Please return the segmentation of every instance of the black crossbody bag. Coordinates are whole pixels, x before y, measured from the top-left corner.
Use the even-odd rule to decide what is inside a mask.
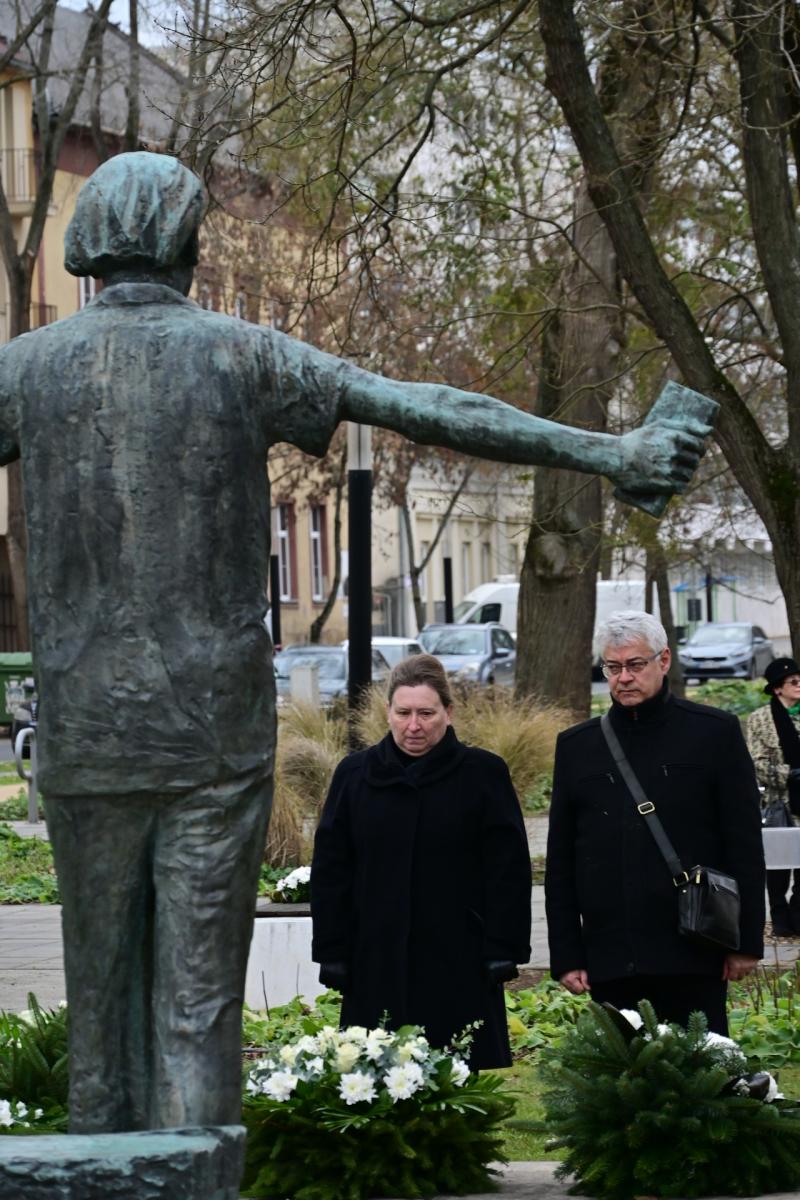
[[[734,878],[715,869],[697,865],[688,870],[684,869],[656,813],[654,804],[648,799],[629,763],[610,721],[608,712],[601,717],[601,730],[639,813],[643,818],[669,869],[678,897],[678,932],[689,940],[708,949],[738,951],[740,943],[739,923],[740,911],[740,898],[738,884]]]

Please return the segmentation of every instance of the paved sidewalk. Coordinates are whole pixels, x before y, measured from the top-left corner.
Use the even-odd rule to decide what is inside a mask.
[[[469,1200],[496,1200],[498,1196],[503,1200],[565,1200],[569,1196],[570,1180],[564,1182],[553,1179],[556,1163],[540,1161],[541,1162],[512,1162],[502,1170],[502,1181],[497,1191],[471,1196]],[[769,1192],[770,1200],[798,1200],[798,1192]],[[711,1197],[706,1200],[728,1200],[722,1197]],[[455,1200],[455,1197],[441,1197],[437,1200]],[[648,1196],[642,1200],[651,1200]]]

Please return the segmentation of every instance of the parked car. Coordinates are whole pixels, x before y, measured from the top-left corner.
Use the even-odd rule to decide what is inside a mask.
[[[455,680],[486,685],[512,685],[514,681],[516,647],[509,631],[497,623],[480,624],[455,624],[443,625],[426,631],[429,635],[424,640],[425,649],[441,661],[448,675]]]
[[[712,622],[697,627],[686,643],[677,652],[685,679],[698,678],[729,677],[755,679],[762,676],[767,665],[774,657],[773,645],[760,626],[749,623],[739,622],[732,623]]]
[[[387,662],[391,669],[404,658],[425,652],[422,646],[418,640],[397,636],[379,635],[373,637],[371,643],[373,649],[377,649]],[[347,649],[349,640],[345,639],[341,644],[343,649]]]
[[[316,665],[318,669],[318,679],[320,700],[323,705],[331,704],[336,698],[347,696],[348,684],[348,657],[346,651],[338,646],[312,645],[299,645],[287,647],[274,656],[274,665],[279,706],[291,699],[291,673],[294,667]],[[372,648],[372,679],[376,684],[387,681],[390,669],[388,663],[379,650]]]

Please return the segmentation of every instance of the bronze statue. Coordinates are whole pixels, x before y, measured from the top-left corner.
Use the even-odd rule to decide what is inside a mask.
[[[104,289],[80,313],[14,340],[0,351],[0,432],[21,449],[28,527],[32,638],[40,692],[40,780],[61,889],[70,1028],[70,1123],[74,1132],[235,1123],[240,1113],[240,1021],[244,978],[259,867],[269,814],[275,734],[274,680],[263,618],[269,557],[270,501],[265,465],[268,447],[284,439],[312,454],[323,455],[339,420],[387,426],[413,439],[503,461],[568,467],[605,474],[621,488],[651,496],[683,489],[697,464],[709,426],[693,420],[655,421],[620,438],[552,424],[487,397],[435,384],[401,383],[375,375],[277,332],[203,309],[188,299],[204,205],[201,182],[175,159],[148,153],[121,154],[102,164],[81,190],[66,238],[66,267],[73,275],[102,277]]]

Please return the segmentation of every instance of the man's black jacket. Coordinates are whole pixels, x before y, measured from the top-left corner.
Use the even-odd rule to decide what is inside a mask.
[[[598,717],[563,732],[557,742],[545,881],[551,970],[555,979],[572,969],[587,969],[590,982],[621,978],[633,974],[720,974],[725,952],[708,952],[688,942],[677,933],[677,896],[669,870],[622,780],[601,731]],[[754,772],[737,717],[720,710],[672,697],[666,687],[658,696],[630,709],[613,703],[611,719],[626,754],[685,868],[698,864],[717,868],[738,879],[742,902],[740,953],[763,956],[764,870],[759,797]]]

